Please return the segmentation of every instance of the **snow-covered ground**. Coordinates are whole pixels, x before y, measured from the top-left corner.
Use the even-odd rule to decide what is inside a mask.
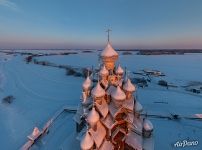
[[[13,103],[9,104],[0,103],[0,149],[5,149],[9,150],[18,149],[26,142],[28,136],[31,132],[35,125],[41,128],[52,116],[57,110],[61,109],[64,105],[77,106],[80,100],[81,86],[83,79],[79,77],[66,76],[63,69],[32,64],[26,64],[22,55],[12,56],[0,53],[0,100],[6,96],[11,95],[15,97]],[[166,74],[166,79],[175,84],[181,85],[185,85],[190,81],[198,81],[202,82],[202,54],[187,54],[185,55],[165,55],[153,56],[131,55],[120,55],[119,61],[123,67],[127,66],[128,70],[135,71],[148,68],[159,70]],[[138,98],[144,109],[149,114],[155,114],[168,116],[170,113],[177,114],[181,116],[192,116],[195,114],[202,114],[202,97],[197,94],[192,94],[183,90],[167,89],[159,86],[152,82],[149,87],[143,88],[139,88],[137,92]],[[185,140],[190,141],[198,140],[198,145],[184,147],[183,149],[194,150],[198,150],[202,149],[202,121],[184,119],[176,120],[171,120],[155,118],[151,118],[154,125],[154,134],[155,150],[162,150],[181,149],[173,146],[176,142]],[[63,113],[56,121],[50,129],[49,134],[41,138],[32,148],[33,150],[43,149],[52,150],[59,149],[79,149],[79,144],[75,139],[75,124],[72,119],[73,114]],[[65,64],[84,67],[98,66],[98,55],[101,51],[95,51],[92,53],[83,53],[79,50],[77,54],[64,56],[60,55],[54,56],[46,56],[38,57],[39,60],[45,60],[59,64]],[[157,101],[162,101],[167,103],[154,103]],[[34,53],[40,53],[40,51],[34,51]]]

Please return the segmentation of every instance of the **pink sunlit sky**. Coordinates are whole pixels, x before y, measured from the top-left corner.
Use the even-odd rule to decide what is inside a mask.
[[[112,29],[111,40],[115,48],[135,48],[133,49],[146,48],[150,49],[159,48],[188,48],[198,49],[202,48],[202,0],[99,0],[44,0],[0,0],[0,49],[9,48],[28,48],[32,49],[37,48],[103,48],[107,39],[107,35],[105,31],[108,27]]]

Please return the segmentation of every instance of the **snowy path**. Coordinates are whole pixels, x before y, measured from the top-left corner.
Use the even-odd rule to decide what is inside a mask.
[[[63,70],[56,69],[43,67],[34,65],[28,65],[24,62],[22,57],[18,56],[13,58],[13,60],[9,61],[4,64],[1,64],[2,69],[6,77],[6,82],[3,90],[0,94],[1,99],[2,98],[8,95],[12,95],[16,98],[12,104],[7,106],[7,105],[0,104],[0,118],[1,126],[0,130],[1,134],[0,139],[2,143],[0,149],[5,148],[9,150],[18,149],[23,145],[26,140],[26,136],[31,132],[34,126],[42,127],[46,120],[51,117],[52,113],[53,115],[57,109],[67,104],[74,105],[78,104],[78,96],[80,93],[80,91],[73,93],[71,91],[72,87],[79,87],[81,83],[81,80],[72,82],[72,77],[68,78],[65,74]]]

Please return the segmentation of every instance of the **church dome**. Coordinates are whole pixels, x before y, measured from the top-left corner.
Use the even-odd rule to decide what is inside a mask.
[[[88,76],[85,81],[84,81],[82,85],[83,89],[89,89],[91,87],[92,83],[92,82],[89,76]]]
[[[82,150],[87,150],[93,147],[94,143],[92,136],[90,135],[88,131],[87,131],[85,135],[83,137],[81,141],[80,146]]]
[[[103,75],[108,75],[109,73],[109,72],[106,68],[104,64],[101,70],[100,69],[100,73],[101,77]]]
[[[130,79],[128,78],[126,82],[123,86],[123,89],[126,91],[130,92],[134,92],[136,89],[135,85],[132,84]]]
[[[117,90],[112,91],[111,95],[113,99],[118,100],[119,101],[120,99],[120,101],[126,99],[126,95],[125,94],[118,85],[116,89]]]
[[[118,67],[116,70],[116,74],[123,74],[124,72],[124,71],[120,65],[120,63]]]
[[[113,48],[109,42],[108,41],[107,45],[103,51],[102,50],[101,56],[103,57],[107,57],[118,56],[118,54]]]
[[[95,97],[101,97],[105,95],[105,90],[101,87],[99,81],[96,86],[96,87],[93,88],[91,93],[93,93],[91,94]]]
[[[87,118],[87,122],[91,125],[94,125],[99,121],[100,117],[98,113],[95,109],[94,106],[91,111],[89,113]]]

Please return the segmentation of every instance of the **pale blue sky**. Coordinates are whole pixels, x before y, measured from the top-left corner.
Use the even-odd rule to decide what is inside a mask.
[[[113,30],[111,36],[111,40],[115,48],[202,48],[202,0],[0,0],[0,48],[100,48],[104,47],[106,40],[106,34],[105,30],[109,27]]]

